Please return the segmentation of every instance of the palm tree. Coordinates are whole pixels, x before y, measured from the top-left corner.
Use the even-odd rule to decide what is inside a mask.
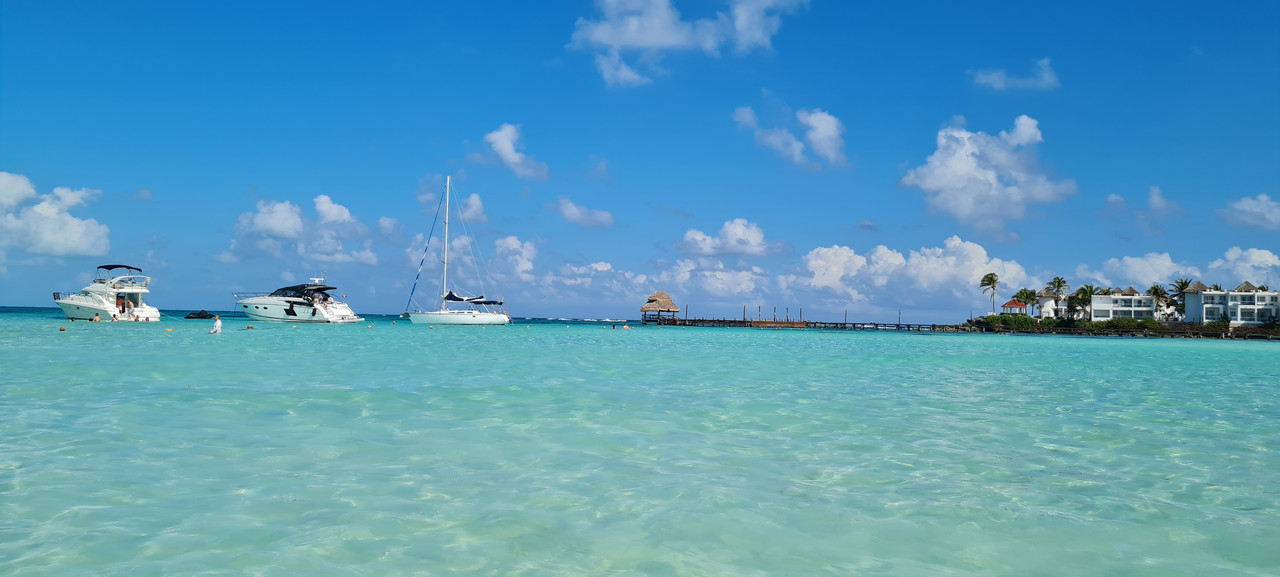
[[[1158,311],[1163,311],[1173,300],[1163,287],[1158,283],[1154,283],[1147,289],[1146,294],[1153,297],[1154,304],[1156,305]],[[1162,313],[1161,320],[1164,316]]]
[[[984,293],[991,292],[992,306],[992,313],[995,314],[995,301],[997,297],[1000,283],[997,274],[992,272],[983,276],[980,282],[980,288],[982,288]]]
[[[1224,290],[1220,284],[1216,283],[1213,284],[1209,286],[1210,290],[1217,291],[1222,291]]]
[[[1061,277],[1055,277],[1044,286],[1055,294],[1054,301],[1055,317],[1058,304],[1065,298],[1065,296],[1070,289],[1070,287],[1066,280]]]
[[[1060,295],[1064,295],[1070,288],[1067,282],[1061,277],[1055,277],[1047,283],[1045,288],[1047,288]]]
[[[1169,284],[1170,294],[1175,300],[1175,308],[1176,312],[1180,317],[1185,315],[1185,292],[1193,283],[1192,279],[1180,278]]]
[[[1030,314],[1031,308],[1037,304],[1036,292],[1028,288],[1022,288],[1014,296],[1014,298],[1028,305],[1028,314]]]
[[[1093,295],[1102,294],[1099,289],[1090,284],[1086,284],[1079,287],[1068,301],[1070,309],[1073,298],[1075,302],[1075,309],[1085,311],[1084,316],[1087,320],[1090,316]]]

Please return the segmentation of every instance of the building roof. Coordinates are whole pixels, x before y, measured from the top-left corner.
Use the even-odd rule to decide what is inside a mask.
[[[1141,293],[1131,286],[1130,286],[1119,293],[1123,296],[1141,296]]]
[[[1248,281],[1244,281],[1243,283],[1234,289],[1234,292],[1255,292],[1259,290],[1256,286],[1252,284]]]
[[[1207,286],[1197,280],[1187,287],[1184,291],[1186,293],[1200,293],[1212,290]]]
[[[647,302],[640,308],[640,312],[670,312],[675,313],[680,311],[679,307],[675,305],[670,296],[664,291],[656,291],[648,297]]]
[[[1017,299],[1012,299],[1003,305],[1002,304],[1002,308],[1025,308],[1028,306]]]
[[[1039,298],[1059,298],[1060,296],[1055,292],[1047,287],[1038,292],[1036,296]]]

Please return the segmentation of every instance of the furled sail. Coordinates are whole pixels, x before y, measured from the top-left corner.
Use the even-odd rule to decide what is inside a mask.
[[[452,302],[479,303],[484,300],[484,296],[470,297],[463,297],[458,295],[452,291],[448,291],[444,298],[444,300]]]

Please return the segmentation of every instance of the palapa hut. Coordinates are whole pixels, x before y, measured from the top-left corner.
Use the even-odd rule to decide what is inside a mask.
[[[640,309],[643,323],[659,323],[663,317],[663,313],[670,313],[670,318],[675,319],[680,310],[678,306],[674,304],[670,296],[664,291],[656,291],[648,297],[647,301]]]

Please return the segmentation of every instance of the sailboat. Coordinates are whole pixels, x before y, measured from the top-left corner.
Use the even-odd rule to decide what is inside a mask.
[[[407,316],[411,322],[435,325],[505,325],[510,323],[510,317],[504,312],[499,312],[493,309],[502,305],[503,301],[487,299],[483,296],[461,296],[449,289],[449,224],[451,178],[446,176],[443,247],[442,251],[443,273],[441,284],[441,299],[439,309],[434,311],[420,310],[408,310],[401,316]],[[413,304],[413,293],[416,289],[417,279],[411,291],[409,302]],[[423,266],[420,261],[419,276]],[[424,249],[423,263],[427,255]]]

